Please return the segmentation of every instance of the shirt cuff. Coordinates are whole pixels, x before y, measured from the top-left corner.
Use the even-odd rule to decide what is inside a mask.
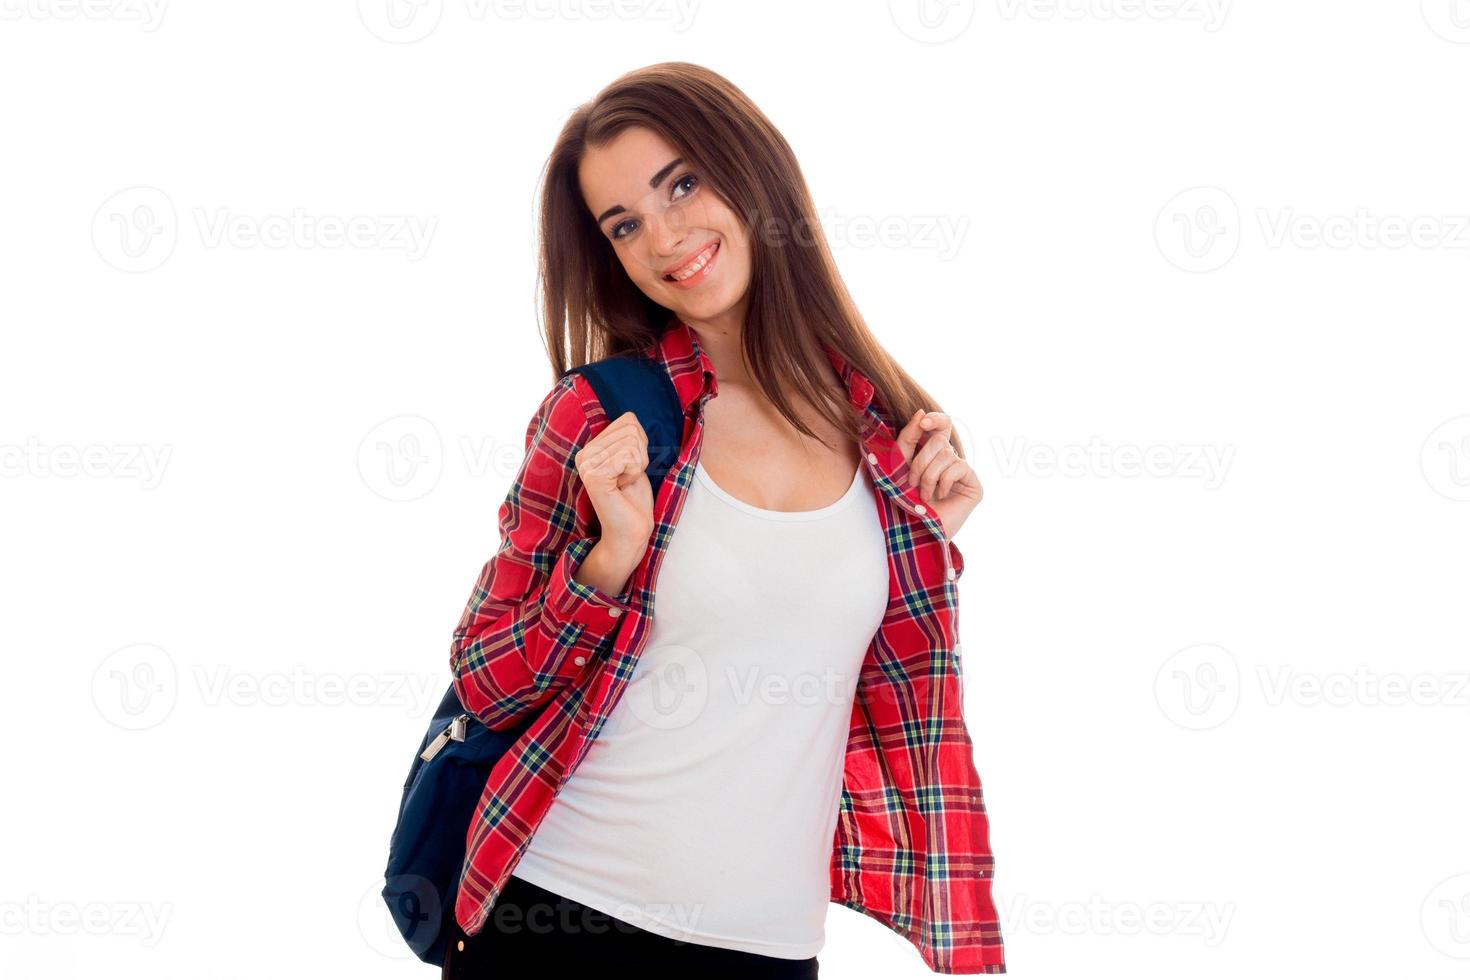
[[[584,537],[572,540],[558,559],[551,576],[547,604],[557,619],[566,624],[582,627],[574,646],[591,648],[598,645],[616,630],[622,616],[631,609],[629,589],[614,595],[575,580],[574,576],[580,565],[597,541],[597,537]]]

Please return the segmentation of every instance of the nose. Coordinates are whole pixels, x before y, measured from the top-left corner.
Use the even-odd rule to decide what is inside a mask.
[[[659,213],[650,215],[645,219],[652,250],[656,256],[662,259],[677,256],[688,233],[688,229],[678,209],[669,209]]]

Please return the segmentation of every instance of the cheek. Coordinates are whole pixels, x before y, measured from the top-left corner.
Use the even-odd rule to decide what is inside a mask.
[[[647,249],[636,243],[615,250],[616,255],[630,280],[637,284],[644,285],[655,283],[661,278],[655,270],[656,267]]]

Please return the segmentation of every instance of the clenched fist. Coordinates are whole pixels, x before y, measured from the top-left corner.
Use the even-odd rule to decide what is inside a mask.
[[[601,525],[600,546],[626,561],[618,563],[633,567],[643,554],[654,528],[652,488],[646,472],[648,437],[633,411],[627,411],[610,423],[575,454],[574,460],[577,471]]]

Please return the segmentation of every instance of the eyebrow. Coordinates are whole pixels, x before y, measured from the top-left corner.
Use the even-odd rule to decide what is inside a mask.
[[[649,183],[650,188],[657,189],[675,168],[684,162],[682,158],[677,158],[662,168],[650,178]],[[595,222],[599,225],[611,216],[627,211],[623,205],[614,205],[601,214]]]

